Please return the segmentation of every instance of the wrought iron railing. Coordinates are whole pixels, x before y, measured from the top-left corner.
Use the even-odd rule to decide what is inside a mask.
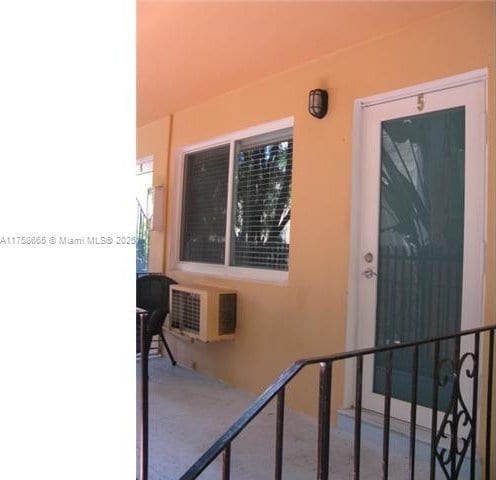
[[[331,397],[333,368],[337,362],[353,359],[355,363],[355,396],[354,405],[355,415],[354,432],[353,479],[360,479],[360,466],[364,359],[380,354],[385,355],[382,466],[383,478],[387,479],[389,475],[391,408],[394,359],[395,352],[411,351],[409,433],[409,478],[414,480],[416,471],[416,452],[419,366],[419,356],[425,348],[431,348],[433,353],[430,443],[430,479],[435,479],[438,472],[449,479],[458,478],[464,461],[469,462],[470,478],[475,480],[477,457],[486,480],[490,480],[491,466],[491,427],[493,404],[494,336],[496,325],[492,325],[419,341],[358,350],[322,357],[299,360],[286,370],[204,454],[181,476],[180,480],[195,480],[218,457],[222,455],[222,480],[229,480],[231,473],[231,444],[249,423],[275,398],[277,403],[276,420],[274,479],[279,480],[283,479],[283,450],[285,399],[286,385],[303,369],[311,365],[320,365],[318,428],[317,480],[326,480],[330,479]],[[448,405],[440,408],[438,391],[450,384],[451,392]],[[452,341],[456,345],[450,358],[441,358],[441,344]],[[485,386],[485,412],[479,412],[481,379]],[[481,365],[481,342],[487,336],[485,364]],[[479,419],[481,413],[486,418],[483,426]],[[466,384],[468,380],[471,385],[467,393]],[[467,343],[473,343],[471,350],[467,348]],[[438,423],[438,411],[443,419]],[[464,397],[468,392],[469,399]]]

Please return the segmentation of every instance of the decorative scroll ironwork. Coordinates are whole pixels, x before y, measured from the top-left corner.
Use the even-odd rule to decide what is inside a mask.
[[[442,388],[452,384],[452,392],[449,403],[435,438],[435,454],[441,468],[447,479],[454,479],[458,478],[469,447],[474,440],[477,419],[473,415],[467,406],[467,403],[462,394],[463,390],[461,384],[463,375],[470,379],[474,379],[478,374],[478,358],[473,352],[467,352],[458,359],[448,358],[441,360],[438,365],[438,386]],[[464,365],[471,361],[472,365],[468,367]]]

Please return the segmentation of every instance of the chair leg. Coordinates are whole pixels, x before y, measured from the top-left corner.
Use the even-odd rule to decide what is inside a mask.
[[[141,352],[142,356],[144,354],[148,356],[150,352],[153,336],[148,334],[145,340],[145,353]]]
[[[171,360],[172,365],[174,365],[174,367],[177,363],[172,353],[164,336],[162,331],[159,332],[160,337],[162,340],[169,356]]]

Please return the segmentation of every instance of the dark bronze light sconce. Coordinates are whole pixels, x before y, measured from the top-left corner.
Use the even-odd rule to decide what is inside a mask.
[[[326,90],[320,89],[315,89],[310,91],[309,96],[309,100],[308,109],[311,115],[319,119],[323,118],[326,114],[328,109],[328,94]]]

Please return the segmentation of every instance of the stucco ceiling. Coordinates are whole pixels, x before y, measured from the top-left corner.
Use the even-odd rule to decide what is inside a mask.
[[[271,2],[239,1],[223,2],[153,1],[139,0],[137,6],[137,122],[140,126],[209,98],[311,60],[388,33],[460,5],[452,2],[308,2],[276,1]]]

